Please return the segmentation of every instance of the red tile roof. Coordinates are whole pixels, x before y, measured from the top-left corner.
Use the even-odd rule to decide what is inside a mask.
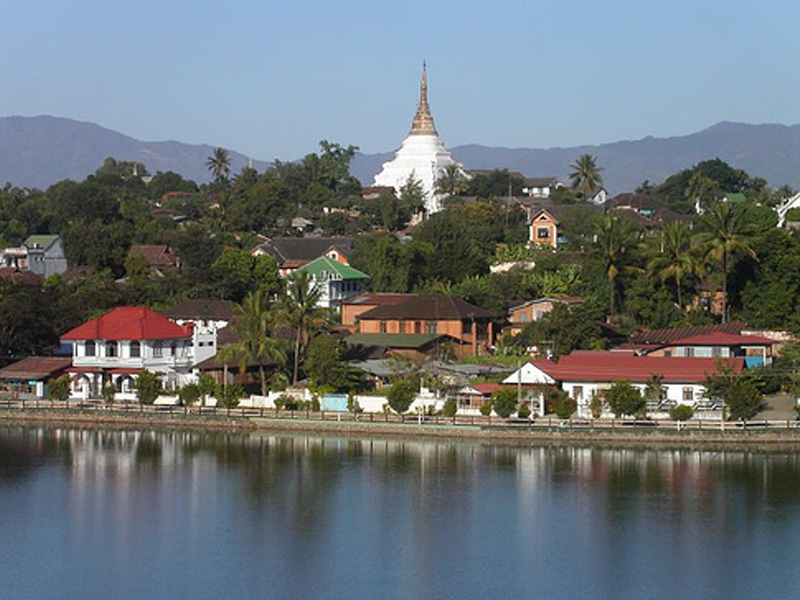
[[[724,324],[684,327],[643,331],[631,337],[630,342],[641,344],[664,344],[673,342],[675,340],[708,333],[718,332],[739,335],[746,326],[744,322],[731,322]]]
[[[416,320],[456,320],[489,319],[492,314],[479,307],[471,304],[460,298],[446,295],[420,295],[412,294],[403,301],[395,304],[382,304],[364,313],[359,317],[361,321],[372,320],[393,320],[397,319]]]
[[[765,337],[750,335],[732,334],[721,332],[712,332],[683,338],[670,342],[670,345],[677,346],[746,346],[751,345],[756,346],[775,344],[774,340]]]
[[[626,380],[643,383],[655,376],[661,376],[664,383],[703,383],[709,374],[717,374],[720,364],[728,365],[737,373],[743,369],[744,361],[740,358],[728,359],[638,356],[627,352],[577,352],[561,357],[557,364],[546,358],[533,361],[534,365],[558,381],[610,382],[617,380]]]
[[[496,391],[503,388],[502,384],[489,382],[487,383],[477,384],[473,384],[469,386],[484,395],[490,395]]]
[[[34,357],[25,358],[17,362],[0,369],[0,379],[13,380],[42,380],[59,376],[70,366],[72,361],[71,357]]]
[[[101,317],[93,319],[62,335],[61,340],[110,340],[108,341],[171,339],[192,337],[192,325],[180,326],[163,316],[145,307],[119,307]]]

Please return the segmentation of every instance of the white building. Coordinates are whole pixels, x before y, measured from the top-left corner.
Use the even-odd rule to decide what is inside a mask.
[[[64,334],[61,339],[66,342],[71,342],[73,347],[72,364],[68,371],[71,379],[71,397],[76,398],[101,398],[104,385],[111,383],[117,390],[116,400],[136,400],[134,381],[141,370],[146,369],[157,374],[166,388],[175,389],[193,381],[191,369],[194,363],[193,350],[193,328],[191,324],[181,326],[145,307],[119,307],[100,317],[91,320]]]
[[[411,130],[393,159],[383,165],[382,170],[374,179],[374,186],[392,187],[397,193],[412,178],[420,182],[424,195],[425,209],[429,215],[441,210],[443,198],[435,193],[435,183],[448,166],[455,165],[461,167],[452,157],[439,137],[428,104],[426,67],[423,65],[419,107],[414,117]],[[465,179],[468,177],[461,168],[461,173]]]

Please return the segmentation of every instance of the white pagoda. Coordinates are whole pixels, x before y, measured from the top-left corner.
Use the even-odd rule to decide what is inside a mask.
[[[429,108],[427,94],[427,75],[425,63],[423,65],[419,106],[413,120],[411,130],[392,160],[383,164],[381,172],[375,176],[374,186],[392,187],[397,193],[412,177],[422,184],[426,213],[431,214],[441,210],[443,198],[435,193],[435,183],[449,165],[457,165],[463,176],[467,178],[461,167],[452,157],[439,137]]]

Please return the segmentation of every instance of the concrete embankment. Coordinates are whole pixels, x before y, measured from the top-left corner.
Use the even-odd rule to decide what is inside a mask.
[[[580,446],[627,448],[720,450],[739,450],[765,452],[800,452],[800,429],[789,423],[782,425],[738,427],[734,424],[725,424],[725,429],[715,428],[677,430],[671,427],[650,427],[610,426],[606,423],[593,426],[571,426],[566,423],[549,425],[463,424],[426,424],[356,420],[350,415],[341,420],[276,417],[219,413],[155,412],[54,409],[7,409],[0,409],[0,423],[52,427],[126,429],[183,430],[238,433],[361,437],[474,442],[511,445]]]

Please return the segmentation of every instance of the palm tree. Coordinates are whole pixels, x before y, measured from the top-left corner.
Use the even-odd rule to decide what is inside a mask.
[[[738,254],[744,254],[756,259],[757,255],[752,245],[752,241],[756,231],[755,226],[750,216],[750,211],[746,205],[733,204],[725,202],[714,203],[700,220],[707,230],[697,237],[704,247],[707,263],[720,265],[722,269],[723,284],[722,315],[723,322],[727,322],[728,316],[728,279],[732,265],[732,259]]]
[[[243,338],[230,346],[223,354],[223,358],[238,358],[240,372],[244,372],[249,364],[257,363],[258,367],[262,395],[267,395],[267,383],[265,366],[270,363],[276,363],[281,366],[286,363],[287,355],[284,346],[284,341],[273,337],[273,331],[282,317],[275,306],[270,306],[268,299],[264,291],[259,289],[246,295],[241,304],[235,305],[234,310],[234,318],[231,325]]]
[[[630,252],[638,242],[638,236],[632,224],[628,221],[613,214],[604,216],[597,226],[596,242],[605,265],[605,271],[609,284],[609,310],[611,315],[615,314],[616,281],[620,272],[632,270],[632,267],[628,264]]]
[[[649,272],[658,278],[663,282],[670,279],[675,283],[678,306],[683,310],[682,284],[686,278],[699,273],[699,266],[692,248],[691,231],[688,225],[682,221],[675,221],[664,226],[662,233],[662,247],[659,255],[650,260],[648,267]]]
[[[292,275],[288,284],[285,299],[286,309],[289,323],[295,331],[294,362],[293,369],[293,384],[297,384],[300,359],[302,347],[306,344],[311,330],[318,328],[325,322],[325,311],[317,306],[323,292],[315,285],[308,272],[301,270]]]
[[[219,147],[214,149],[213,154],[207,158],[206,165],[207,169],[213,174],[214,178],[217,183],[223,183],[227,180],[231,170],[231,161],[229,153],[226,149]]]
[[[685,192],[686,199],[691,202],[698,213],[701,215],[706,205],[714,201],[720,193],[720,189],[717,182],[703,175],[700,171],[696,171],[691,177]]]
[[[435,193],[439,195],[448,197],[461,195],[467,190],[468,184],[467,179],[458,164],[454,163],[445,167],[443,171],[437,178],[434,185]]]
[[[592,192],[603,185],[602,177],[600,173],[603,169],[597,167],[596,161],[596,157],[589,154],[583,154],[569,167],[573,170],[569,176],[572,189],[576,190],[586,197]]]

